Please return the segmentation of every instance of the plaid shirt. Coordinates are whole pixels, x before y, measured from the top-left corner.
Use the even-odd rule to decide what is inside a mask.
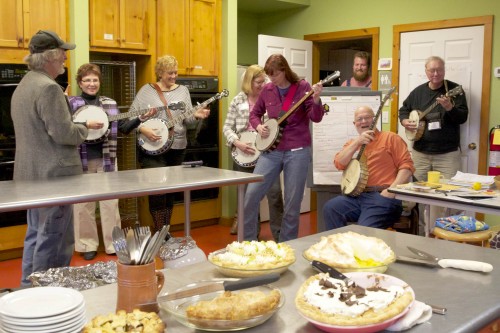
[[[249,107],[248,99],[247,95],[243,92],[239,92],[233,99],[230,104],[224,125],[223,126],[223,134],[225,135],[227,142],[227,146],[232,146],[232,143],[239,138],[238,134],[248,129],[249,123],[248,121],[250,112]]]
[[[117,144],[118,122],[115,121],[110,123],[110,127],[108,130],[102,143],[102,150],[104,169],[105,172],[115,171],[115,167]],[[99,104],[108,115],[113,115],[120,114],[116,103],[113,99],[103,96],[99,96]],[[85,100],[79,96],[68,97],[72,112],[75,113],[78,109],[86,104]],[[87,144],[83,143],[78,147],[80,155],[82,161],[83,171],[88,171]]]

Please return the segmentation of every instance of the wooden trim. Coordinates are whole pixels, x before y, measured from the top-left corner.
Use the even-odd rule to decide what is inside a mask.
[[[379,27],[374,27],[370,28],[366,28],[333,32],[304,35],[304,40],[308,40],[313,42],[313,81],[315,82],[319,81],[319,59],[320,57],[318,44],[320,43],[353,39],[370,38],[372,39],[371,61],[372,77],[372,90],[378,90],[378,70],[379,48],[379,41],[380,31]]]
[[[400,37],[401,33],[406,32],[453,28],[484,25],[483,70],[481,100],[480,133],[488,133],[490,110],[491,78],[492,46],[492,33],[493,15],[485,16],[427,22],[398,25],[393,26],[393,59],[392,82],[399,82],[399,76],[400,70],[399,66],[400,52]],[[489,138],[485,135],[480,135],[479,141],[478,174],[486,174],[487,168],[487,150]],[[399,96],[392,99],[391,110],[391,131],[397,132]]]

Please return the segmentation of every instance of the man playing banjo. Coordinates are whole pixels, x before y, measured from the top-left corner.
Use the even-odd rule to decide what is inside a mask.
[[[453,98],[447,97],[448,93],[460,85],[445,79],[445,62],[441,57],[431,56],[425,62],[425,72],[429,81],[416,87],[407,97],[399,111],[399,118],[402,125],[408,130],[416,131],[418,123],[409,121],[409,116],[412,110],[423,110],[433,103],[437,101],[438,105],[424,118],[425,122],[422,136],[419,140],[414,142],[412,156],[416,170],[414,176],[419,181],[427,181],[427,171],[440,171],[446,179],[450,179],[461,169],[460,138],[460,125],[466,122],[468,117],[468,109],[465,94],[461,94]],[[420,231],[424,231],[423,209],[421,204],[420,213]]]
[[[366,171],[366,185],[363,192],[358,196],[338,196],[326,202],[323,208],[323,213],[325,224],[327,230],[343,227],[349,222],[356,222],[360,225],[381,228],[387,228],[392,226],[394,222],[399,220],[402,210],[402,201],[394,199],[394,194],[388,193],[387,188],[408,182],[414,171],[413,162],[404,140],[393,132],[385,131],[369,130],[375,117],[373,110],[367,106],[362,106],[355,111],[353,124],[359,134],[357,138],[349,140],[344,146],[342,150],[335,155],[334,164],[338,170],[345,170],[361,146],[366,145],[364,152],[366,158],[361,164],[367,163],[360,169]],[[357,175],[353,178],[358,179],[364,178]]]

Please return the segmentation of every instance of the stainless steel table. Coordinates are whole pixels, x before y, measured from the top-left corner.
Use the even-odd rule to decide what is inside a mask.
[[[167,167],[87,174],[33,181],[0,181],[0,212],[74,203],[141,196],[146,195],[179,192],[184,191],[185,213],[185,233],[188,237],[190,233],[190,191],[194,190],[233,185],[238,185],[238,201],[239,239],[243,237],[243,203],[245,184],[264,180],[262,175],[205,167],[190,167],[177,166],[173,167]]]
[[[400,278],[413,287],[417,299],[423,302],[445,307],[449,310],[445,316],[434,314],[429,322],[418,325],[408,331],[414,333],[475,332],[500,316],[500,303],[498,299],[500,292],[500,258],[498,251],[491,249],[377,229],[353,225],[342,228],[298,239],[288,242],[296,251],[297,260],[275,285],[283,291],[286,297],[285,305],[279,312],[262,325],[244,331],[247,332],[296,332],[305,333],[322,332],[306,321],[297,311],[294,304],[295,295],[301,284],[310,276],[316,273],[302,256],[302,252],[320,239],[320,236],[335,232],[353,231],[358,233],[383,239],[398,255],[413,255],[406,249],[408,245],[427,251],[444,258],[454,258],[485,261],[491,263],[495,269],[489,274],[451,269],[442,269],[398,263],[391,264],[386,273]],[[175,269],[163,270],[166,280],[162,292],[170,291],[186,284],[200,280],[223,277],[208,261]],[[89,320],[97,315],[114,312],[116,307],[116,285],[112,284],[83,292],[86,302],[87,316]],[[180,324],[170,315],[162,310],[160,315],[167,325],[167,331],[179,333],[196,331]]]
[[[462,210],[496,215],[500,215],[500,195],[493,198],[485,199],[468,199],[455,196],[451,193],[446,195],[440,192],[436,193],[430,192],[419,192],[405,189],[395,188],[389,188],[388,191],[396,195],[396,199],[419,203],[432,206],[437,206]],[[425,225],[425,235],[428,236],[430,232],[430,210],[426,208],[426,212],[424,217]]]

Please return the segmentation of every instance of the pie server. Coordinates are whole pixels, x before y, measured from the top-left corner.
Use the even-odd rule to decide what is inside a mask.
[[[415,264],[419,264],[426,265],[434,267],[449,268],[449,267],[458,269],[485,272],[487,273],[493,271],[493,266],[488,263],[478,261],[455,259],[441,259],[421,250],[408,246],[407,248],[418,256],[418,258],[409,257],[405,256],[397,256],[397,261],[406,263]]]
[[[225,281],[218,281],[205,285],[191,288],[175,292],[160,296],[156,299],[159,303],[203,294],[221,291],[232,291],[250,288],[267,284],[280,280],[280,275],[276,273],[272,273],[255,277],[245,278],[233,281],[229,280]]]

